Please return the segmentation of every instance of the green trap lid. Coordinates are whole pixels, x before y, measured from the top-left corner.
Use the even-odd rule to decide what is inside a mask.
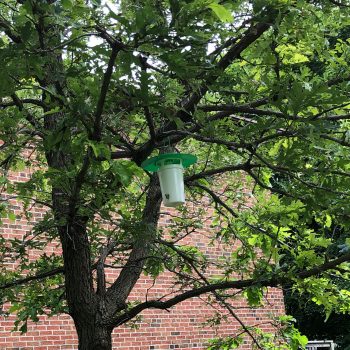
[[[186,168],[193,164],[197,162],[197,157],[193,155],[189,154],[173,153],[167,153],[165,154],[161,154],[155,157],[150,158],[144,161],[141,165],[142,168],[151,172],[155,172],[159,170],[161,163],[168,165],[169,164],[179,164],[181,163],[184,168]]]

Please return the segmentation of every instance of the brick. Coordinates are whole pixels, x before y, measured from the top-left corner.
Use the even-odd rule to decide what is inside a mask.
[[[210,338],[220,335],[225,336],[231,335],[240,330],[240,326],[237,321],[230,319],[215,328],[210,328],[202,324],[207,318],[213,316],[213,309],[205,303],[206,296],[202,296],[202,300],[198,298],[186,301],[167,311],[153,309],[143,311],[139,329],[131,329],[125,326],[115,329],[113,333],[114,347],[119,350],[204,349]],[[77,349],[77,338],[73,323],[70,317],[66,315],[49,318],[42,316],[38,324],[28,323],[28,333],[21,337],[18,332],[12,332],[14,319],[12,314],[8,319],[0,315],[0,350],[72,350]],[[238,308],[235,311],[244,322],[250,325],[267,322],[266,330],[271,331],[268,321],[273,314],[278,315],[284,313],[283,296],[280,290],[273,288],[268,291],[266,298],[268,302],[266,309],[262,308],[250,310],[244,301],[237,299],[233,302],[233,306]],[[211,233],[215,234],[215,227],[210,223],[214,211],[210,209],[206,211],[206,216],[202,221],[203,225],[196,233],[186,237],[181,243],[196,246],[213,261],[230,255],[235,247],[216,244],[210,245]],[[169,273],[163,273],[154,284],[151,277],[144,276],[140,279],[130,297],[130,301],[145,300],[146,294],[149,301],[152,297],[156,299],[173,292],[173,276]],[[22,206],[15,201],[11,201],[12,208],[18,217],[15,223],[4,219],[4,224],[0,228],[0,234],[7,238],[16,238],[20,239],[31,230],[33,224],[45,214],[44,208],[36,207],[32,208],[33,217],[30,222],[26,221],[21,212]],[[159,223],[163,227],[166,235],[166,228],[173,224],[171,216],[164,214],[166,212],[172,215],[178,215],[175,209],[163,208]],[[106,277],[109,282],[113,281],[118,275],[117,269],[106,269]],[[12,174],[16,181],[27,181],[30,173],[21,172],[21,174]],[[61,252],[60,246],[56,243],[52,243],[47,248],[47,253]],[[29,252],[30,259],[36,259],[42,252],[38,250],[33,250]],[[246,341],[242,349],[247,350],[251,349],[251,341]],[[216,276],[221,270],[213,268],[209,271]],[[8,261],[7,267],[16,269],[16,265]],[[4,310],[8,309],[9,305],[5,305]]]

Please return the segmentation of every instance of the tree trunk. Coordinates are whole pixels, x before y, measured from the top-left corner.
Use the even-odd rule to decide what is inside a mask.
[[[102,327],[98,327],[87,323],[77,326],[77,330],[79,342],[78,350],[112,350],[112,338],[111,336],[112,330],[107,328]]]

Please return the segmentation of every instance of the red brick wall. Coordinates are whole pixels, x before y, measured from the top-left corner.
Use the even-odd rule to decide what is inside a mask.
[[[135,324],[139,327],[135,329],[125,326],[114,330],[113,337],[114,349],[125,350],[196,349],[204,349],[208,339],[221,335],[225,336],[233,335],[240,330],[240,325],[228,314],[227,321],[216,327],[211,327],[204,325],[205,320],[214,315],[215,310],[206,304],[206,296],[185,302],[167,311],[153,310],[146,310],[142,315],[142,319]],[[11,331],[15,317],[12,315],[7,318],[0,316],[0,350],[32,350],[77,349],[77,339],[73,324],[69,316],[65,315],[58,317],[46,318],[41,316],[39,324],[28,323],[28,332],[24,335]],[[263,329],[271,330],[270,318],[284,313],[283,296],[281,291],[276,289],[269,289],[265,299],[265,308],[250,310],[242,300],[237,300],[232,304],[237,315],[248,325],[260,325]],[[234,248],[221,245],[210,246],[209,242],[213,231],[210,226],[210,218],[212,213],[209,209],[203,228],[187,238],[181,243],[195,245],[214,260],[229,252]],[[140,299],[145,300],[146,292],[148,299],[159,297],[172,291],[172,278],[170,273],[164,273],[153,286],[153,280],[144,276],[138,283],[130,299]],[[16,223],[5,220],[0,232],[5,238],[14,237],[21,238],[31,230],[31,224],[26,221],[18,204],[13,199],[12,203],[17,217]],[[33,223],[42,217],[45,211],[43,208],[33,207]],[[14,174],[13,181],[25,181],[30,177],[28,173]],[[251,340],[247,338],[241,349],[252,349]],[[159,224],[163,226],[169,223],[169,217],[162,215]],[[106,273],[110,281],[116,276],[116,272],[111,270]],[[38,256],[40,252],[31,252],[32,257]],[[212,270],[215,275],[220,272]],[[52,250],[57,248],[50,246]],[[225,310],[220,310],[226,314]]]
[[[168,311],[148,310],[143,313],[144,317],[139,324],[139,329],[132,329],[123,326],[114,330],[113,335],[114,349],[123,350],[128,350],[193,349],[205,349],[205,345],[208,339],[221,335],[233,335],[240,327],[236,321],[229,317],[227,322],[218,327],[204,327],[203,323],[209,315],[213,314],[213,310],[202,301],[197,298],[186,302]],[[46,318],[42,317],[38,324],[29,324],[28,331],[25,335],[21,335],[17,332],[12,332],[14,316],[7,318],[0,318],[0,350],[40,350],[77,349],[77,340],[73,324],[69,316]],[[269,322],[270,316],[284,313],[282,294],[277,290],[270,290],[269,304],[266,309],[251,310],[244,308],[235,310],[236,314],[246,323],[252,325],[259,325],[266,330],[272,330]],[[247,338],[245,344],[242,349],[252,349],[251,340]],[[235,303],[234,307],[243,307],[243,304]]]

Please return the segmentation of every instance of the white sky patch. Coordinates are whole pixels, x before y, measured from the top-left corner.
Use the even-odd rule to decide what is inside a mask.
[[[107,15],[110,11],[111,10],[116,14],[120,12],[120,5],[118,2],[117,4],[112,2],[108,0],[103,0],[101,3],[103,13]],[[90,36],[88,42],[88,47],[91,48],[98,45],[102,44],[104,41],[103,39],[97,36]]]

